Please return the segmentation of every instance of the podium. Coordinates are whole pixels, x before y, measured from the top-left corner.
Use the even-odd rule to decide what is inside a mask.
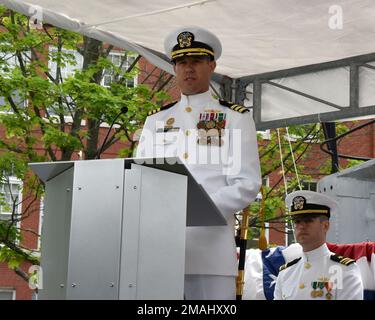
[[[199,185],[186,167],[176,158],[156,158],[154,159],[125,159],[87,160],[60,162],[34,163],[29,165],[45,184],[44,212],[42,221],[41,250],[42,285],[38,295],[38,299],[183,299],[185,259],[185,227],[226,225],[226,221],[203,188]]]

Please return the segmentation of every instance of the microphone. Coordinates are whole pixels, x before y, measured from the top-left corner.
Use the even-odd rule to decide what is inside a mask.
[[[100,159],[101,154],[109,136],[110,132],[116,121],[121,115],[127,113],[128,111],[128,107],[124,106],[123,106],[120,111],[115,117],[110,126],[103,142],[100,148],[95,157],[95,159]]]

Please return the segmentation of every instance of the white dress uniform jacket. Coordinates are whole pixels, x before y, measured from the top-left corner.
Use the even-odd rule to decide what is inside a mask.
[[[185,274],[206,274],[232,276],[237,275],[237,262],[234,235],[234,213],[246,207],[256,198],[261,182],[255,125],[249,112],[241,113],[222,105],[208,91],[201,94],[187,96],[182,95],[180,101],[172,107],[149,116],[146,120],[137,150],[136,157],[179,157],[186,165],[198,183],[202,185],[227,221],[228,226],[208,227],[188,227],[186,237],[186,259]],[[214,144],[198,143],[199,138],[207,131],[203,130],[198,132],[197,125],[200,120],[212,113],[224,115],[225,119],[225,129],[221,138],[220,146]],[[166,126],[170,126],[168,130],[163,130]],[[207,141],[203,137],[200,141]]]
[[[326,244],[324,244],[318,248],[309,252],[304,252],[301,258],[295,260],[281,267],[276,283],[274,295],[275,300],[363,300],[363,286],[359,269],[354,260],[337,256],[329,250]]]

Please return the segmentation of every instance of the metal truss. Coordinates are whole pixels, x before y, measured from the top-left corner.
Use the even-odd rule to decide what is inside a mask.
[[[359,92],[360,88],[359,75],[359,68],[363,67],[375,70],[375,66],[368,64],[375,61],[375,53],[370,54],[362,55],[329,62],[299,67],[278,71],[243,77],[229,81],[229,79],[219,75],[215,75],[215,81],[220,83],[222,95],[226,100],[233,100],[239,104],[244,104],[246,97],[246,88],[252,84],[253,90],[253,115],[257,130],[262,130],[300,124],[323,122],[368,115],[375,115],[375,105],[359,107]],[[278,84],[272,80],[338,68],[348,66],[350,74],[350,83],[349,90],[350,102],[349,106],[341,106],[297,90]],[[262,107],[261,101],[262,93],[262,86],[266,84],[274,86],[292,93],[327,105],[338,110],[329,112],[269,121],[261,121]]]

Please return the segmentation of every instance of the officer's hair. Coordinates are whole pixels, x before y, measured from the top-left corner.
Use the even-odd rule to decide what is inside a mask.
[[[329,218],[326,216],[321,215],[320,217],[319,215],[319,218],[320,222],[327,221],[329,221]]]

